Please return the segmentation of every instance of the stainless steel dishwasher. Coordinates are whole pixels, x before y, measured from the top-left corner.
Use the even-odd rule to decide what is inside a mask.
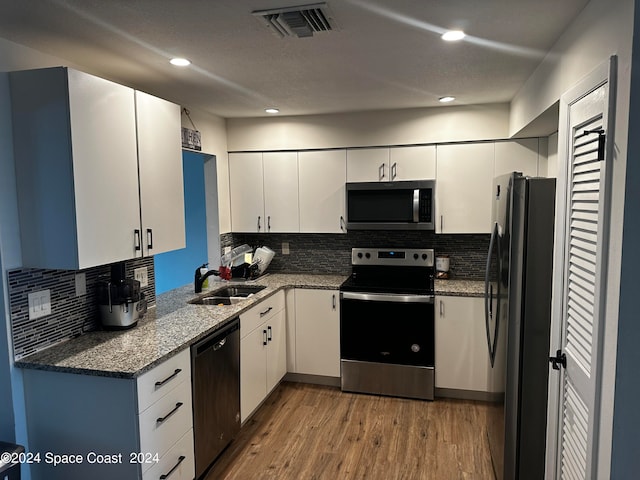
[[[239,319],[235,318],[228,324],[191,347],[194,439],[196,479],[201,478],[211,465],[237,434],[240,429],[240,385],[239,372],[240,358]]]

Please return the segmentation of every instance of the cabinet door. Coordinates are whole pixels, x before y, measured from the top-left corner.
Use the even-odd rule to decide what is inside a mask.
[[[299,185],[300,207],[300,233],[345,233],[345,194],[346,172],[346,150],[329,150],[327,151],[299,152]]]
[[[132,89],[91,75],[68,69],[68,92],[70,129],[71,147],[69,153],[73,159],[73,185],[75,196],[75,213],[78,256],[78,269],[115,262],[140,256],[142,252],[136,252],[134,232],[140,229],[140,213],[138,187],[134,93]],[[55,229],[43,234],[46,241],[55,243]],[[58,198],[50,197],[48,201],[58,202]],[[55,183],[55,176],[47,180]]]
[[[391,181],[417,180],[432,179],[436,179],[436,150],[435,146],[412,146],[410,147],[394,147],[390,148],[389,157],[389,173]]]
[[[266,322],[268,344],[266,349],[267,353],[266,365],[267,369],[266,376],[266,393],[270,392],[286,374],[287,370],[286,334],[285,321],[285,311],[281,310]]]
[[[259,232],[264,230],[264,202],[262,152],[254,153],[235,153],[229,154],[229,170],[230,186],[232,232]]]
[[[136,111],[141,213],[144,255],[153,255],[186,247],[183,176],[181,140],[181,125],[180,106],[136,90]]]
[[[492,200],[492,186],[494,175],[494,143],[443,145],[437,147],[436,224],[436,233],[490,233]]]
[[[346,156],[347,160],[347,182],[367,182],[390,181],[389,162],[389,148],[367,148],[363,149],[353,149],[347,150]]]
[[[298,182],[298,152],[263,152],[264,206],[266,221],[263,231],[275,233],[299,231]]]
[[[318,290],[296,289],[296,363],[297,373],[310,374],[336,377],[340,377],[340,336],[338,292],[333,290]]]
[[[489,392],[489,355],[487,349],[486,335],[484,319],[484,299],[476,297],[454,297],[438,296],[436,300],[435,345],[435,387],[440,388]]]
[[[539,142],[537,138],[531,138],[518,140],[501,142],[495,142],[495,176],[498,176],[510,173],[514,171],[522,172],[525,176],[538,176],[539,172],[538,164]]]
[[[241,339],[240,360],[240,383],[241,405],[241,422],[247,418],[266,396],[266,326],[260,326]]]

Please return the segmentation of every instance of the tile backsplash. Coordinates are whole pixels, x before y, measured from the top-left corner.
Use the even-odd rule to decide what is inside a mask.
[[[276,255],[269,267],[269,272],[350,274],[351,247],[434,248],[436,255],[450,255],[450,278],[465,279],[483,279],[490,238],[490,234],[436,234],[432,232],[406,231],[353,230],[345,234],[278,234],[264,233],[260,234],[230,233],[221,235],[221,248],[246,244],[255,247],[266,245],[275,251]],[[282,243],[288,243],[290,253],[286,255],[282,253]]]
[[[7,272],[11,314],[11,323],[15,360],[86,332],[101,328],[98,314],[97,295],[97,282],[99,277],[110,274],[110,266],[107,265],[79,271],[34,269],[15,269]],[[134,278],[133,269],[140,267],[147,267],[148,277],[148,286],[140,289],[145,295],[149,306],[155,305],[155,282],[153,257],[125,261],[127,278]],[[51,290],[51,314],[40,318],[29,320],[28,294],[45,289]],[[75,277],[79,273],[84,273],[86,277],[86,295],[76,296]]]
[[[269,272],[336,274],[349,275],[351,248],[376,246],[394,248],[435,248],[436,255],[445,254],[450,255],[450,269],[452,278],[465,279],[483,279],[487,252],[490,236],[482,234],[448,235],[414,231],[351,231],[346,234],[259,234],[231,233],[220,235],[221,248],[246,244],[255,247],[266,245],[277,252],[269,268]],[[98,313],[96,284],[99,277],[110,274],[110,265],[78,271],[33,269],[18,269],[7,272],[11,313],[11,322],[14,350],[16,360],[70,338],[101,328]],[[30,321],[28,313],[28,293],[46,289],[51,291],[52,314]],[[146,266],[148,271],[149,285],[142,289],[150,306],[155,304],[155,281],[153,257],[126,261],[126,277],[133,277],[134,268]],[[75,275],[83,272],[86,277],[86,295],[76,296]],[[282,254],[283,243],[288,244],[289,254]]]

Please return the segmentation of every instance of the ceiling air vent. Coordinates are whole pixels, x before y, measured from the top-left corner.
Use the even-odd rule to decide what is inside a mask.
[[[311,37],[314,33],[333,30],[331,14],[326,3],[316,3],[308,5],[272,9],[257,11],[253,11],[252,14],[265,24],[273,33],[279,37]]]

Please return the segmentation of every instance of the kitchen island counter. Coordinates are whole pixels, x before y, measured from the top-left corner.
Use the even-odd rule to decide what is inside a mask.
[[[241,284],[262,285],[267,287],[238,304],[219,306],[193,305],[187,302],[198,296],[193,291],[193,285],[189,285],[158,295],[155,307],[151,307],[135,328],[122,331],[93,331],[23,358],[15,363],[15,367],[123,378],[135,378],[195,343],[261,301],[285,288],[337,289],[347,277],[339,275],[282,274],[267,274],[259,279]],[[211,292],[237,282],[210,281],[210,287],[202,292]]]

